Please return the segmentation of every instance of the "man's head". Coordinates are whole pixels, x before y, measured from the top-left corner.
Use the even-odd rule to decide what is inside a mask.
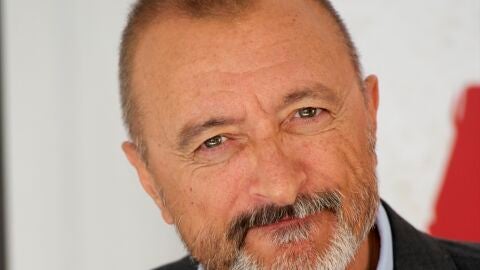
[[[130,161],[136,168],[143,186],[160,208],[165,221],[175,225],[191,254],[207,267],[214,269],[236,268],[315,269],[319,267],[344,267],[356,255],[372,225],[378,201],[375,176],[376,157],[374,151],[378,97],[376,78],[372,76],[362,81],[355,50],[345,29],[327,1],[301,0],[221,1],[210,0],[140,1],[133,11],[123,39],[120,65],[121,73],[122,101],[126,123],[134,143],[125,143],[123,147]]]

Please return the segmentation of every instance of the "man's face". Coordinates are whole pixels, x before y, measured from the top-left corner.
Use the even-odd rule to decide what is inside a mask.
[[[196,19],[173,17],[151,25],[145,30],[136,51],[133,79],[137,104],[141,112],[142,134],[147,150],[147,167],[128,144],[124,147],[130,160],[136,167],[145,188],[157,202],[166,221],[175,224],[192,255],[211,268],[258,266],[280,268],[279,260],[308,269],[333,256],[351,258],[370,227],[378,201],[374,172],[375,164],[374,143],[376,104],[376,80],[372,77],[366,80],[366,89],[362,92],[350,59],[333,20],[314,1],[262,1],[251,14],[235,19]],[[339,254],[335,248],[343,241],[344,246],[336,249],[352,249]]]

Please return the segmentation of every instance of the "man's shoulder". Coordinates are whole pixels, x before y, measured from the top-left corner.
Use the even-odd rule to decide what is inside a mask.
[[[154,269],[155,270],[196,270],[198,267],[198,263],[189,256],[187,256],[177,261],[164,265]]]
[[[473,243],[459,242],[441,239],[436,239],[440,246],[448,253],[455,263],[458,269],[480,269],[480,243]]]
[[[411,270],[422,269],[450,270],[457,269],[459,270],[480,269],[480,244],[465,243],[435,238],[416,229],[401,217],[386,203],[382,202],[387,212],[391,227],[393,246],[393,253],[395,269],[407,269]]]

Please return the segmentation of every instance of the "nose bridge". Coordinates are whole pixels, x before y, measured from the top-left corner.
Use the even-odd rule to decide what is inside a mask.
[[[263,139],[256,144],[256,171],[255,180],[252,184],[251,189],[251,195],[258,197],[268,203],[273,203],[277,205],[285,205],[292,204],[295,200],[306,178],[305,174],[302,170],[288,154],[284,152],[283,145],[279,138],[273,137]]]
[[[262,138],[258,143],[257,151],[257,155],[259,159],[262,159],[267,162],[271,160],[277,159],[282,162],[286,155],[285,156],[284,150],[280,141],[277,137],[272,136],[270,137]]]

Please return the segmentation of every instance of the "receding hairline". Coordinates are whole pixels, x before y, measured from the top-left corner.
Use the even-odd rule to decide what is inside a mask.
[[[132,86],[133,60],[135,56],[138,43],[142,39],[142,35],[146,33],[149,26],[159,23],[166,19],[180,17],[199,19],[203,19],[228,20],[239,19],[253,10],[257,1],[253,0],[139,0],[134,5],[129,15],[128,22],[123,32],[120,53],[120,60],[119,65],[121,106],[122,106],[124,124],[128,132],[129,136],[134,142],[143,154],[146,150],[142,138],[141,129],[143,117],[140,114],[139,105],[135,103],[137,99]],[[308,0],[319,3],[320,7],[326,10],[328,15],[333,18],[343,44],[351,60],[352,65],[357,75],[360,85],[362,84],[362,73],[357,52],[349,33],[341,18],[328,0]]]

